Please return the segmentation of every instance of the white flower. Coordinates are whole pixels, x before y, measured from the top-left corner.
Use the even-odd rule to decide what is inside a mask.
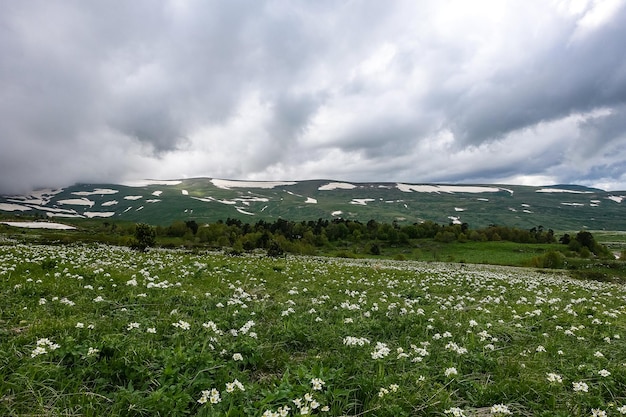
[[[597,373],[603,377],[607,377],[611,375],[611,374],[608,370],[604,369],[601,370]]]
[[[457,375],[458,373],[457,369],[454,367],[449,367],[451,368],[447,368],[444,372],[445,376],[448,377]]]
[[[372,359],[378,359],[383,358],[389,355],[390,351],[390,350],[386,344],[381,342],[377,342],[375,349],[371,354]]]
[[[84,328],[84,323],[80,322],[77,322],[75,327],[78,328]]]
[[[190,323],[187,322],[182,320],[177,321],[179,322],[173,323],[172,322],[172,326],[179,328],[185,331],[190,329]]]
[[[94,347],[89,347],[87,354],[87,356],[93,356],[99,353],[100,352],[99,349],[93,348]]]
[[[626,405],[624,405],[618,408],[617,409],[618,412],[620,412],[620,414],[626,414]]]
[[[128,330],[136,329],[140,327],[140,324],[136,322],[133,322],[128,324],[127,329]]]
[[[234,381],[230,383],[226,383],[226,390],[228,393],[232,393],[235,389],[236,388],[242,391],[245,391],[245,389],[242,383],[236,379]]]
[[[233,360],[236,361],[243,361],[243,356],[239,353],[234,353],[232,357]]]
[[[584,382],[574,382],[572,383],[573,387],[573,391],[578,392],[588,392],[588,385]]]
[[[452,414],[453,417],[466,417],[466,416],[461,408],[455,407],[453,407],[449,409],[444,411],[447,414]]]
[[[490,410],[491,414],[498,415],[508,415],[512,414],[512,413],[505,404],[496,404],[492,406]]]
[[[596,351],[594,354],[595,357],[599,358],[603,358],[604,356],[600,351]]]
[[[353,346],[357,345],[359,346],[363,346],[367,344],[371,344],[369,340],[365,338],[359,338],[351,336],[348,336],[343,339],[343,344],[347,346]]]
[[[313,378],[312,380],[311,378],[312,389],[315,390],[320,391],[323,389],[323,385],[325,385],[325,382],[319,378]]]
[[[547,378],[548,382],[553,383],[562,383],[562,377],[559,375],[555,373],[547,373]]]
[[[606,412],[600,409],[592,409],[592,417],[605,417],[607,416]]]
[[[156,328],[152,327],[151,328],[147,328],[146,332],[149,333],[156,334]]]

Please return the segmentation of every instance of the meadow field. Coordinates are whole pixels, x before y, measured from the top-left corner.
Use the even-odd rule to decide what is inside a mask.
[[[27,245],[5,239],[0,245],[0,415],[15,416],[455,416],[626,416],[626,287],[613,283],[575,280],[558,271],[479,265],[406,261],[341,259],[291,256],[277,259],[259,255],[228,256],[215,252],[196,253],[154,249],[142,254],[123,247],[100,245]]]

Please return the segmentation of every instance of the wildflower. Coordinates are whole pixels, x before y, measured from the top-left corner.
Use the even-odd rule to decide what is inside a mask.
[[[152,327],[151,328],[147,328],[146,332],[148,333],[155,334],[156,334],[156,328]]]
[[[381,342],[377,342],[375,349],[371,354],[372,359],[378,359],[383,358],[389,355],[390,351],[386,344]]]
[[[326,412],[330,411],[330,407],[328,406],[324,406],[320,409],[322,412]],[[626,407],[625,405],[624,407]]]
[[[319,378],[313,378],[312,380],[311,378],[312,389],[315,390],[320,391],[323,389],[323,385],[325,385],[325,382]]]
[[[618,412],[620,412],[620,414],[626,414],[626,405],[624,405],[618,408],[617,409]]]
[[[233,360],[236,361],[243,361],[243,356],[239,353],[234,353],[232,357]]]
[[[221,402],[220,394],[219,391],[214,388],[210,390],[209,402],[210,400],[211,404],[216,404],[220,402]]]
[[[48,353],[48,349],[51,351],[58,349],[60,347],[58,344],[54,343],[47,338],[43,338],[36,341],[36,347],[31,353],[31,357],[33,358],[39,355],[43,354]]]
[[[604,369],[601,370],[597,373],[603,377],[607,377],[611,375],[611,374],[608,370]]]
[[[136,322],[133,322],[128,324],[127,329],[128,330],[136,329],[140,327],[140,324]]]
[[[389,390],[387,388],[381,387],[379,391],[378,396],[381,398],[385,396],[385,395],[389,393]]]
[[[81,322],[77,322],[75,326],[77,328],[84,328],[84,323]]]
[[[588,392],[588,385],[584,382],[574,382],[572,383],[573,387],[573,391],[578,392]]]
[[[458,373],[457,369],[454,367],[449,367],[451,368],[447,368],[444,372],[445,376],[448,377],[457,375]]]
[[[234,381],[230,383],[226,383],[226,391],[230,393],[232,393],[235,389],[236,388],[240,390],[241,391],[245,391],[245,388],[241,382],[236,379]]]
[[[453,407],[449,409],[444,411],[444,413],[448,414],[452,414],[453,417],[466,417],[466,416],[461,408],[455,407]]]
[[[512,414],[511,412],[506,405],[502,404],[496,404],[492,406],[490,410],[491,414],[498,415],[508,415]]]
[[[93,348],[94,347],[89,347],[87,354],[87,356],[93,356],[99,353],[100,352],[99,349]]]
[[[559,375],[555,373],[547,373],[547,378],[548,382],[553,383],[562,383],[562,377]]]
[[[93,299],[93,301],[98,303],[99,302],[103,302],[104,300],[105,299],[101,296],[97,296],[97,297]]]
[[[177,321],[179,322],[173,323],[172,322],[172,326],[179,328],[180,328],[183,330],[189,330],[190,328],[190,323],[187,322],[182,320]]]
[[[600,409],[592,409],[592,417],[605,417],[607,416],[606,412]]]
[[[47,300],[44,298],[40,298],[39,301],[39,305],[43,305],[46,304]]]
[[[544,346],[539,345],[536,349],[536,352],[546,352],[546,350]]]
[[[594,354],[595,357],[599,358],[603,358],[604,356],[600,351],[596,351]]]
[[[363,346],[366,344],[370,344],[369,340],[365,338],[359,338],[351,336],[348,336],[343,339],[343,344],[349,346],[353,346],[357,345],[359,346]]]

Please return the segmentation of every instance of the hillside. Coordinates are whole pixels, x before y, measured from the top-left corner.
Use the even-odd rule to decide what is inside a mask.
[[[0,196],[0,216],[5,218],[19,216],[43,216],[57,221],[90,218],[131,221],[165,225],[177,220],[193,220],[207,222],[236,218],[249,223],[255,223],[260,220],[270,221],[281,218],[297,221],[323,219],[338,217],[366,222],[371,219],[379,221],[407,224],[429,220],[442,224],[455,223],[466,223],[475,228],[496,224],[525,228],[541,225],[558,230],[579,230],[585,228],[596,230],[626,230],[626,192],[613,192],[573,185],[562,185],[542,187],[510,185],[457,185],[389,183],[353,183],[324,180],[269,182],[238,181],[204,178],[161,181],[146,181],[122,184],[78,184],[63,189],[38,191],[26,196]]]

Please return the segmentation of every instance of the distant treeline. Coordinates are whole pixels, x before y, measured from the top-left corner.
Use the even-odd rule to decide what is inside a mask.
[[[256,249],[269,249],[272,245],[277,246],[286,251],[296,253],[314,253],[317,248],[340,243],[369,243],[374,254],[381,245],[398,246],[410,245],[411,241],[417,239],[432,239],[443,243],[477,241],[498,241],[503,240],[520,243],[557,243],[554,231],[540,226],[525,230],[511,227],[492,225],[487,228],[472,230],[467,223],[442,225],[429,221],[407,225],[383,223],[371,220],[366,223],[353,220],[339,219],[296,222],[280,219],[270,222],[261,220],[253,224],[230,218],[224,221],[204,225],[200,225],[195,221],[178,221],[168,226],[156,226],[156,238],[177,238],[217,247],[229,247],[237,251],[250,251]]]

